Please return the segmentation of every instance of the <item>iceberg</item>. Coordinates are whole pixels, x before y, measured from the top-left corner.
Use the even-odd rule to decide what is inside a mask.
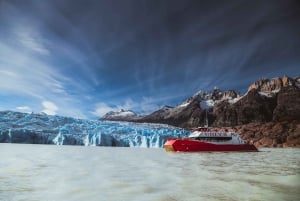
[[[190,132],[181,128],[163,124],[140,123],[122,122],[102,121],[77,119],[73,118],[54,115],[39,114],[31,113],[32,114],[9,111],[0,111],[0,143],[16,143],[39,144],[72,145],[95,146],[113,146],[134,147],[157,148],[161,148],[167,139],[167,138],[178,137],[184,137],[189,136]]]

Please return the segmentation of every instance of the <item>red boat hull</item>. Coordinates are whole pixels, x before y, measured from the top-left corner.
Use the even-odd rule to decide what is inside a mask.
[[[166,143],[164,144],[164,148],[168,151],[189,152],[208,152],[217,151],[221,152],[228,151],[232,152],[233,151],[243,152],[254,151],[258,151],[256,147],[254,145],[248,144],[215,144],[196,140],[184,139],[168,139]]]

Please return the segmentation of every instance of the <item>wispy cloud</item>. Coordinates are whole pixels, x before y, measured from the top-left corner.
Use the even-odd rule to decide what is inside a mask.
[[[33,30],[30,26],[26,26],[21,25],[14,27],[13,34],[15,34],[18,41],[21,45],[21,46],[27,50],[29,50],[42,55],[48,55],[50,54],[49,50],[46,45],[46,39],[41,36],[38,31]]]
[[[94,114],[96,116],[101,117],[107,113],[111,111],[114,111],[118,109],[117,107],[112,107],[103,102],[101,102],[97,104],[95,110],[90,113]]]
[[[4,44],[0,42],[0,51],[2,52],[1,57],[0,74],[2,78],[0,81],[0,89],[7,91],[11,93],[18,93],[27,94],[39,98],[44,98],[44,96],[48,96],[50,93],[59,95],[66,94],[63,82],[64,82],[70,78],[64,76],[60,73],[55,68],[50,65],[46,63],[40,58],[35,55],[25,53],[21,51],[17,48],[13,48]]]
[[[43,101],[42,104],[44,108],[42,111],[43,112],[49,115],[53,115],[57,114],[58,108],[55,104],[55,103],[48,101]]]
[[[19,10],[12,4],[4,2],[1,9],[3,19],[0,18],[0,26],[3,31],[0,34],[1,39],[0,44],[0,95],[15,98],[14,104],[18,104],[13,108],[26,111],[27,108],[18,107],[23,101],[15,97],[23,97],[30,101],[29,107],[36,112],[44,112],[50,114],[57,114],[77,117],[80,118],[87,118],[82,109],[81,104],[79,99],[85,95],[82,93],[89,89],[87,84],[82,81],[68,75],[65,70],[66,66],[74,65],[72,58],[74,58],[76,66],[87,71],[84,75],[90,74],[94,76],[86,66],[83,59],[84,55],[78,51],[74,51],[67,43],[60,40],[47,32],[37,18],[33,18],[29,13],[25,13]],[[7,24],[2,24],[5,19],[11,22]],[[54,106],[48,103],[55,101]],[[7,106],[11,108],[11,104],[7,102]],[[64,55],[66,59],[60,60]],[[42,101],[43,106],[39,105]]]
[[[40,102],[44,100],[56,100],[57,104],[65,106],[64,110],[58,111],[65,115],[69,115],[74,114],[74,109],[78,110],[78,103],[77,105],[75,96],[69,93],[69,88],[80,91],[82,90],[81,84],[73,81],[73,79],[65,75],[59,70],[58,66],[54,66],[51,62],[52,57],[51,53],[46,46],[40,45],[39,47],[40,42],[33,37],[23,35],[18,37],[19,43],[12,45],[4,41],[0,41],[0,53],[1,51],[0,60],[0,92],[10,96],[17,95],[31,97],[36,100],[36,105],[32,109],[35,111],[41,111],[37,105]],[[56,114],[57,111],[46,107],[43,112],[50,114]],[[86,117],[81,112],[77,112],[78,117]],[[20,41],[27,40],[25,44]]]

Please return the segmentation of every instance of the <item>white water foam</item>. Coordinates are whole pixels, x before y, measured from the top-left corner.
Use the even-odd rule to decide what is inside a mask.
[[[113,201],[173,201],[197,201],[201,200],[214,201],[262,200],[287,201],[299,200],[300,194],[299,172],[300,162],[300,149],[263,149],[259,152],[243,153],[174,153],[166,152],[162,149],[153,149],[105,147],[58,146],[42,145],[0,144],[1,159],[0,164],[0,200],[10,200],[19,201],[24,200],[79,201],[83,200],[96,201],[100,200]]]

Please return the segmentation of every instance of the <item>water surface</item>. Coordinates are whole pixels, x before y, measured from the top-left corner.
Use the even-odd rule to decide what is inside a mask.
[[[174,153],[166,152],[162,149],[107,147],[91,147],[69,146],[8,144],[0,144],[0,200],[7,201],[38,201],[42,200],[57,201],[80,201],[84,200],[95,201],[179,201],[191,201],[208,200],[212,201],[269,200],[289,200],[294,201],[300,198],[300,149],[262,149],[259,153]]]

